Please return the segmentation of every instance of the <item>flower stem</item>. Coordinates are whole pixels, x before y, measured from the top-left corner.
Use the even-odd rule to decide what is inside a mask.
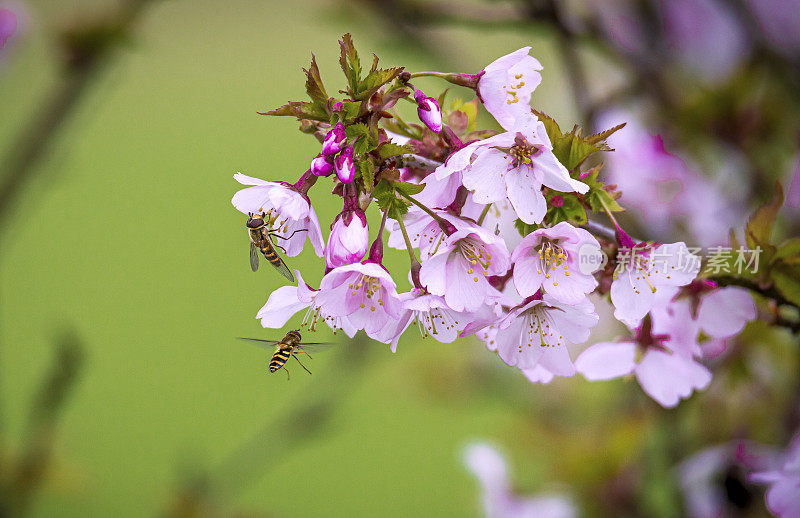
[[[380,226],[378,230],[377,236],[371,245],[369,255],[367,261],[382,265],[383,249],[383,240],[382,240],[388,213],[388,210],[384,210]]]
[[[449,74],[440,72],[430,71],[424,71],[420,72],[410,73],[410,78],[421,77],[436,77],[446,79]]]
[[[437,222],[442,230],[447,235],[452,234],[455,230],[453,226],[434,212],[429,208],[415,199],[410,195],[406,193],[400,188],[396,187],[395,191],[425,212]]]
[[[407,232],[403,217],[397,219],[409,254],[409,258],[411,266],[412,280],[415,287],[422,288],[422,286],[419,278],[420,264],[413,250],[413,247]]]
[[[488,203],[484,208],[481,213],[476,223],[480,226],[483,222],[489,211],[492,205],[492,203]]]

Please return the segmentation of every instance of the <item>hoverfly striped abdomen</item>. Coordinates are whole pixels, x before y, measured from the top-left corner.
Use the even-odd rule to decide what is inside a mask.
[[[291,356],[292,352],[292,348],[280,348],[273,356],[269,364],[269,371],[273,373],[283,367]]]

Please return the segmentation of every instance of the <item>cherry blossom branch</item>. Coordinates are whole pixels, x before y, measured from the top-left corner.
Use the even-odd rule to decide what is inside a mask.
[[[736,286],[745,288],[766,298],[774,300],[777,304],[794,307],[800,309],[797,305],[790,301],[777,290],[773,287],[766,288],[761,286],[755,281],[745,278],[722,274],[708,276],[707,279],[716,283],[721,287],[730,286]],[[616,241],[616,234],[615,230],[594,221],[589,220],[582,227],[593,234],[611,241]],[[775,323],[783,327],[787,327],[796,332],[797,327],[800,323],[793,323],[789,322],[785,319],[777,319]],[[642,242],[638,238],[633,238],[636,242]]]
[[[727,275],[713,275],[706,278],[712,280],[722,287],[729,286],[736,286],[744,288],[762,295],[763,297],[773,299],[777,304],[794,307],[800,309],[797,305],[790,301],[772,286],[768,287],[762,287],[755,281],[749,279]]]
[[[609,241],[614,242],[616,238],[614,229],[611,228],[591,220],[587,220],[587,222],[583,225],[581,227],[593,234],[599,237],[601,237]]]

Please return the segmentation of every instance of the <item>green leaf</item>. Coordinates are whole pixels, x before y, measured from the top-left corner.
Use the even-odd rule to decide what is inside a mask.
[[[600,151],[607,150],[606,144],[592,144],[583,139],[580,135],[580,128],[575,127],[570,132],[551,141],[553,145],[553,152],[558,160],[571,172],[575,171],[583,162],[596,152]]]
[[[589,190],[584,196],[592,211],[597,213],[606,211],[603,204],[612,212],[619,212],[624,210],[616,201],[618,194],[612,191],[610,193],[604,183],[596,179],[603,165],[602,163],[586,172],[581,180],[589,186]]]
[[[745,236],[747,245],[751,248],[755,248],[760,245],[763,248],[771,247],[771,235],[777,214],[784,201],[783,190],[781,184],[777,181],[775,195],[770,202],[756,210],[749,220],[745,229]]]
[[[574,171],[593,154],[599,151],[606,151],[611,150],[604,140],[609,136],[624,126],[624,123],[599,133],[583,138],[581,129],[576,125],[570,132],[564,134],[555,120],[542,112],[533,109],[533,112],[544,125],[553,146],[553,152],[560,162],[570,171]]]
[[[345,75],[348,81],[349,91],[351,95],[358,91],[362,71],[359,57],[352,41],[351,34],[346,33],[339,42],[340,44],[340,64]]]
[[[381,160],[385,160],[391,157],[397,156],[410,153],[411,149],[406,145],[399,145],[387,142],[380,145],[377,149],[380,156]]]
[[[345,127],[345,133],[349,142],[359,138],[363,136],[368,136],[370,133],[369,127],[364,123],[357,123]]]
[[[516,219],[515,223],[515,227],[521,236],[526,236],[538,228],[539,228],[539,225],[533,224],[528,224],[524,222],[520,219]]]
[[[416,195],[424,189],[425,185],[423,184],[417,184],[406,182],[395,182],[394,187],[399,190],[408,195]]]
[[[313,53],[310,67],[303,70],[306,75],[306,91],[311,99],[313,104],[324,107],[327,103],[328,97],[321,79],[319,70]]]
[[[364,156],[356,162],[357,171],[361,177],[365,187],[368,190],[372,188],[374,184],[375,165],[372,159],[368,156]]]
[[[343,121],[350,121],[356,118],[360,114],[361,106],[361,102],[343,101],[342,105]]]
[[[532,110],[533,112],[539,119],[544,125],[547,133],[552,143],[556,139],[562,137],[563,133],[560,128],[556,121],[551,117],[544,113],[536,110]]]
[[[786,264],[800,264],[800,238],[791,238],[780,245],[774,257],[777,262],[779,260]]]
[[[586,141],[592,144],[604,144],[607,148],[607,144],[605,142],[608,137],[617,131],[623,128],[627,123],[623,123],[603,131],[590,136],[585,138]]]
[[[258,113],[262,115],[277,116],[293,116],[299,119],[308,119],[318,121],[328,122],[329,118],[326,112],[313,104],[305,101],[290,101],[290,102],[276,109]]]
[[[800,307],[800,265],[788,265],[783,264],[774,266],[770,273],[774,286],[784,297],[794,304]]]
[[[409,205],[406,201],[398,197],[395,193],[395,186],[402,185],[408,186],[413,184],[396,183],[394,185],[384,179],[382,179],[374,189],[372,195],[376,200],[380,208],[387,211],[389,217],[395,219],[401,218],[408,210]]]
[[[354,92],[353,98],[357,100],[367,100],[382,86],[387,83],[394,80],[402,71],[404,67],[394,67],[387,69],[377,69],[370,72],[364,80],[360,82],[357,91]]]
[[[563,203],[560,207],[552,205],[552,199],[556,194],[548,195],[548,204],[549,208],[545,217],[545,221],[552,226],[562,221],[566,221],[578,225],[584,225],[587,221],[587,217],[583,206],[575,195],[557,194],[559,196],[563,197]]]

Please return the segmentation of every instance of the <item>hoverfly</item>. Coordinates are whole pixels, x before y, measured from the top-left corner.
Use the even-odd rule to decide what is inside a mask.
[[[250,213],[246,225],[250,239],[250,262],[251,268],[254,272],[258,270],[259,264],[259,252],[264,255],[267,261],[271,264],[285,277],[293,283],[295,279],[291,271],[277,254],[275,247],[280,248],[285,254],[285,250],[279,245],[273,243],[272,238],[288,239],[289,238],[280,236],[267,225],[274,223],[277,216],[270,217],[271,210],[266,215],[269,219],[265,220],[265,214]]]
[[[288,331],[282,340],[268,340],[253,338],[245,338],[241,337],[238,339],[254,342],[260,347],[267,349],[276,348],[274,353],[269,363],[269,372],[273,373],[285,366],[290,357],[294,357],[304,370],[310,374],[311,373],[300,361],[297,355],[301,353],[311,357],[308,351],[318,349],[324,346],[331,345],[330,343],[306,342],[300,342],[301,336],[299,330]],[[287,379],[289,379],[289,372],[287,368]]]

